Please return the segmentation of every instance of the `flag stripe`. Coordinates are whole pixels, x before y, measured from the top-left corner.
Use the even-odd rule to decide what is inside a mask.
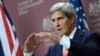
[[[3,2],[3,0],[0,0],[0,25],[1,23],[0,28],[0,56],[23,56],[23,52],[20,47],[19,44],[18,38],[17,38],[15,30],[13,23],[10,18],[9,14],[6,9],[4,5],[5,4],[1,2]]]
[[[2,1],[2,5],[3,9],[6,14],[7,18],[9,21],[11,26],[13,26],[13,24],[12,20],[11,20],[8,12],[7,11],[7,10],[4,5],[3,1],[1,0]],[[16,40],[16,32],[14,31],[12,31],[15,37],[14,37]]]
[[[9,45],[7,38],[6,31],[5,33],[5,28],[3,23],[3,19],[1,13],[1,8],[0,10],[0,38],[2,45],[5,56],[11,56]]]
[[[23,53],[21,52],[23,52],[20,47],[20,45],[17,50],[16,56],[23,56]]]
[[[14,47],[13,42],[11,36],[12,38],[11,33],[9,29],[9,27],[7,23],[6,17],[3,10],[1,4],[0,7],[2,15],[5,28],[7,36],[7,38],[8,40],[11,53],[12,53]]]
[[[4,5],[4,1],[2,0],[1,0],[2,6],[3,9],[6,14],[6,16],[7,16],[9,21],[12,27],[13,23],[12,20],[10,18],[9,14],[6,9]]]

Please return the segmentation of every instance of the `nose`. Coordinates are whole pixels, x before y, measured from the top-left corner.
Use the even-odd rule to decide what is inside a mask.
[[[59,27],[60,25],[58,21],[55,22],[55,27]]]

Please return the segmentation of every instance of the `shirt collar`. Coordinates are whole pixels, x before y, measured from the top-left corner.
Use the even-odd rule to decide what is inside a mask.
[[[74,39],[73,38],[77,29],[76,26],[69,36],[70,39]]]

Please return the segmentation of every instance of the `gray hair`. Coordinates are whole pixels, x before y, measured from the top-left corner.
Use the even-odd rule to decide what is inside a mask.
[[[64,15],[68,17],[75,16],[76,18],[76,14],[74,9],[72,5],[73,4],[62,2],[60,2],[55,4],[51,7],[50,11],[50,15],[52,15],[52,13],[54,13],[56,11],[60,10],[66,14]]]

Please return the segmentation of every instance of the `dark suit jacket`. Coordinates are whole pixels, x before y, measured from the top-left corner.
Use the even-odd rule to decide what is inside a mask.
[[[100,56],[100,36],[99,35],[95,33],[85,32],[78,29],[77,30],[72,40],[71,41],[71,46],[69,50],[67,51],[69,51],[68,56]],[[46,56],[62,56],[62,52],[63,48],[60,44],[57,44],[49,48],[49,50]]]

